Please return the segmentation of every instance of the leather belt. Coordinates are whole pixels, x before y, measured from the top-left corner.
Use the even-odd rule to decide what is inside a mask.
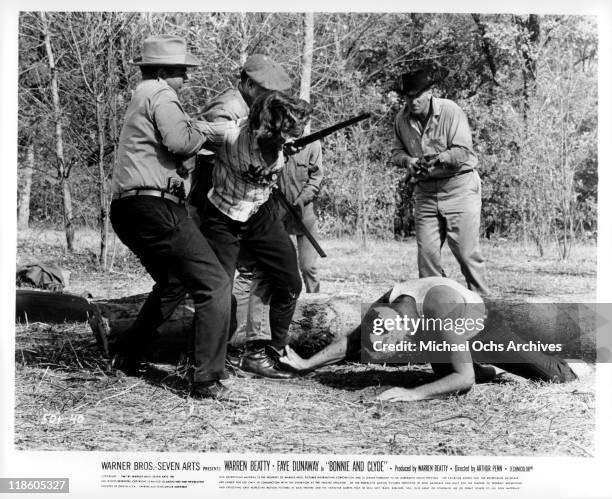
[[[444,180],[456,177],[465,174],[470,173],[474,171],[474,169],[469,169],[471,170],[465,170],[449,176],[441,177],[433,177],[421,180],[419,180],[419,184],[420,182],[435,181]]]
[[[135,196],[150,196],[157,197],[168,200],[180,205],[185,205],[185,200],[178,197],[163,190],[145,188],[142,189],[132,189],[119,193],[113,194],[112,200],[115,200]]]

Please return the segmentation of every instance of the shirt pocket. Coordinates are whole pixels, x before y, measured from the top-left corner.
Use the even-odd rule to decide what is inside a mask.
[[[308,182],[309,178],[309,169],[312,166],[306,162],[296,162],[295,174],[295,178],[301,187]],[[316,168],[313,164],[312,168]]]

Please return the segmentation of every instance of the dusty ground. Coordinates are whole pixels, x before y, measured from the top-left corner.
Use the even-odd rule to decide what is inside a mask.
[[[251,452],[498,455],[563,455],[590,456],[593,452],[595,380],[594,368],[586,368],[580,380],[563,385],[533,383],[508,374],[499,375],[494,382],[476,386],[468,395],[425,402],[397,404],[374,402],[372,397],[387,386],[409,386],[432,377],[430,369],[422,365],[396,368],[350,364],[329,367],[299,379],[284,382],[233,377],[227,381],[247,402],[194,401],[186,396],[185,386],[151,370],[144,379],[106,373],[87,324],[46,325],[33,324],[16,326],[16,397],[15,444],[18,449]],[[502,241],[484,242],[489,281],[496,294],[527,298],[541,297],[569,301],[589,301],[595,299],[595,245],[576,246],[569,261],[559,262],[552,247],[544,258],[538,257],[534,249]],[[100,298],[124,296],[149,291],[151,282],[129,252],[117,244],[111,274],[96,271],[94,238],[79,234],[77,252],[71,256],[61,250],[61,234],[33,231],[20,236],[17,262],[54,261],[72,271],[69,290]],[[377,297],[394,281],[416,277],[416,250],[414,240],[403,242],[375,242],[365,251],[352,241],[323,241],[330,257],[320,263],[325,292],[360,294],[365,302]],[[449,276],[461,280],[459,270],[448,251],[445,255]]]

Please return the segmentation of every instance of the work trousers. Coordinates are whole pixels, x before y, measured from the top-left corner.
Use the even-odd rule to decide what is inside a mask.
[[[120,341],[123,347],[134,352],[142,349],[154,339],[157,328],[167,320],[189,292],[194,302],[194,353],[195,361],[194,382],[208,382],[225,378],[224,366],[230,319],[230,280],[211,247],[188,215],[185,207],[164,199],[150,196],[134,196],[112,201],[110,216],[112,225],[120,240],[136,255],[155,282],[152,290],[133,324]]]
[[[301,234],[295,234],[299,267],[307,293],[318,293],[320,290],[320,284],[317,273],[317,267],[318,255],[314,247],[305,235]],[[315,238],[318,239],[318,230],[316,218],[304,219],[303,221],[306,227]]]
[[[485,266],[479,243],[481,200],[481,184],[479,174],[475,171],[444,179],[437,180],[431,179],[418,182],[414,190],[416,236],[417,240],[419,277],[446,276],[441,263],[441,248],[447,239],[449,247],[459,264],[469,289],[484,295],[490,294],[484,279]]]
[[[239,336],[244,333],[247,342],[258,341],[270,341],[271,337],[270,328],[270,311],[269,307],[272,291],[272,287],[265,274],[257,269],[255,262],[248,252],[241,250],[238,266],[238,272],[234,280],[233,291],[237,304],[236,316]],[[320,284],[317,273],[317,266],[318,254],[312,245],[304,235],[297,234],[293,236],[298,257],[298,263],[304,284],[307,293],[318,293],[320,289]],[[314,237],[318,237],[316,218],[314,216],[304,219],[304,223]],[[285,227],[289,229],[286,222]]]
[[[280,350],[287,344],[289,327],[293,316],[302,285],[298,270],[297,259],[294,247],[280,219],[276,216],[272,202],[268,200],[247,222],[238,222],[219,211],[208,199],[203,209],[201,230],[218,257],[228,276],[233,280],[241,244],[243,245],[254,260],[257,273],[265,277],[271,288],[269,301],[270,309],[269,316],[272,346]],[[253,320],[266,320],[262,317]],[[263,313],[267,313],[264,308]]]

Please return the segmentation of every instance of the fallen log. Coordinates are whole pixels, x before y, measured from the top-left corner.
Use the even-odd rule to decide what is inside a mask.
[[[41,322],[52,323],[75,322],[83,321],[87,320],[87,312],[90,307],[90,303],[88,299],[82,296],[63,292],[55,292],[33,289],[16,289],[16,315],[15,317],[17,322]]]
[[[507,339],[517,336],[526,341],[560,343],[565,346],[560,356],[595,361],[595,343],[596,317],[590,310],[579,304],[529,303],[517,300],[492,299],[487,301],[487,318],[484,331],[474,338],[484,341],[500,337]],[[361,297],[354,295],[336,295],[312,294],[301,296],[289,332],[291,346],[301,355],[308,357],[328,344],[336,337],[350,333],[359,324],[363,311]],[[107,352],[107,341],[126,330],[135,318],[147,295],[137,295],[116,299],[91,302],[93,311],[90,315],[89,321],[100,346]],[[169,321],[161,326],[150,357],[151,362],[174,362],[189,349],[193,336],[193,303],[188,297],[177,309]],[[232,338],[231,343],[236,346],[244,344],[244,334]]]
[[[336,337],[346,333],[347,324],[359,323],[360,298],[356,296],[333,296],[320,294],[300,299],[289,330],[290,343],[302,354],[312,354],[327,345]],[[157,362],[170,362],[178,358],[188,350],[193,337],[193,315],[194,309],[192,301],[188,296],[168,321],[159,328],[151,360]],[[95,301],[91,303],[96,312],[90,316],[89,322],[97,338],[105,338],[104,343],[107,344],[129,327],[135,318],[147,295],[142,294],[118,299]],[[230,344],[237,347],[242,346],[245,341],[244,328],[239,328],[239,333],[230,339]]]

